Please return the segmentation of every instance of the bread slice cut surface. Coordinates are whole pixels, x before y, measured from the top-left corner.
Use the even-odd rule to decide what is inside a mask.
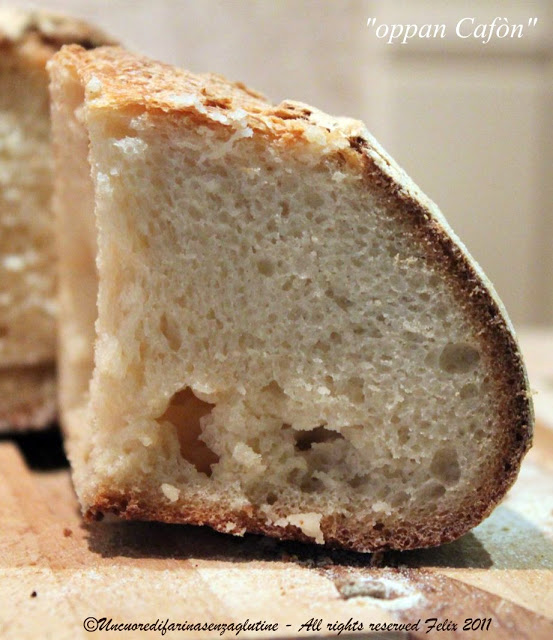
[[[127,518],[205,524],[227,533],[253,532],[364,551],[437,545],[460,536],[487,515],[513,482],[532,435],[532,412],[522,360],[507,316],[490,284],[437,210],[358,121],[330,116],[304,104],[288,101],[274,107],[258,94],[215,75],[195,75],[111,47],[88,51],[66,46],[50,64],[57,171],[56,204],[60,248],[60,327],[61,409],[76,490],[88,519],[111,513]]]

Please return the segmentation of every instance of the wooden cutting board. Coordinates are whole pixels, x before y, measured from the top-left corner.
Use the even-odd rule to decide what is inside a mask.
[[[148,523],[101,522],[87,527],[82,523],[67,470],[43,471],[30,468],[16,442],[0,441],[0,638],[19,640],[46,638],[58,640],[95,637],[134,638],[236,638],[236,631],[167,631],[85,631],[84,622],[92,629],[103,617],[114,624],[151,623],[233,624],[262,621],[279,629],[239,633],[238,637],[282,638],[307,637],[336,637],[342,624],[341,639],[365,637],[372,623],[416,624],[414,631],[396,630],[383,638],[464,638],[553,640],[553,427],[546,420],[537,425],[534,448],[526,458],[518,480],[504,501],[484,523],[456,542],[435,549],[386,554],[380,557],[325,550],[314,546],[278,542],[253,535],[237,539],[204,528]],[[441,624],[443,629],[425,633],[432,624]]]

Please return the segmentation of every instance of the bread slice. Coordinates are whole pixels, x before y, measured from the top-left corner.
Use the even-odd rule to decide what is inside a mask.
[[[82,22],[47,13],[3,8],[0,12],[0,429],[39,427],[51,422],[55,414],[55,319],[56,311],[54,287],[55,259],[53,224],[50,202],[52,188],[48,80],[45,64],[49,57],[65,43],[76,42],[91,46],[109,41],[104,35]]]
[[[532,438],[532,410],[523,364],[510,322],[492,287],[438,211],[357,120],[331,117],[305,104],[287,101],[274,107],[258,94],[215,75],[195,75],[111,47],[90,51],[65,46],[50,64],[54,135],[58,174],[56,197],[61,250],[61,409],[75,486],[87,519],[113,513],[124,518],[202,524],[237,535],[253,532],[364,551],[431,546],[455,539],[482,520],[510,487]]]

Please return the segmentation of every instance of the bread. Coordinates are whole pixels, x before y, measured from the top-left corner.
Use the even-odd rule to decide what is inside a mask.
[[[4,369],[0,369],[0,399],[1,403],[0,430],[5,431],[24,429],[35,426],[44,426],[51,422],[56,412],[56,397],[55,368],[53,364],[47,363],[42,365],[11,367]]]
[[[110,47],[88,52],[74,46],[63,48],[50,63],[54,137],[57,167],[56,208],[61,250],[61,410],[76,491],[88,520],[112,513],[124,518],[200,524],[240,536],[246,531],[364,551],[432,546],[457,538],[487,516],[513,482],[532,435],[532,410],[523,363],[509,320],[492,287],[434,205],[383,150],[359,121],[331,117],[305,104],[287,101],[273,107],[261,95],[214,75],[195,75]]]
[[[76,42],[90,46],[110,40],[82,22],[47,13],[2,8],[0,12],[0,429],[39,427],[51,422],[55,414],[55,315],[54,268],[55,254],[50,203],[52,179],[51,168],[48,80],[45,64],[49,57],[65,43]]]

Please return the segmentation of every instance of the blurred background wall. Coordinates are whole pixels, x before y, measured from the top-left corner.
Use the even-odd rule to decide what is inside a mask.
[[[308,102],[333,113],[358,117],[438,205],[494,283],[515,324],[553,324],[553,42],[551,25],[553,3],[500,0],[207,0],[37,0],[31,3],[13,0],[8,4],[56,9],[93,20],[133,49],[196,71],[215,71],[248,83],[278,102],[286,97]],[[475,23],[489,23],[497,16],[508,17],[509,24],[524,24],[524,38],[493,39],[485,45],[479,39],[455,37],[455,24],[463,17],[475,17]],[[387,45],[366,22],[372,16],[378,23],[447,24],[446,38],[412,39],[406,44]],[[528,18],[538,17],[536,27],[528,27]]]

